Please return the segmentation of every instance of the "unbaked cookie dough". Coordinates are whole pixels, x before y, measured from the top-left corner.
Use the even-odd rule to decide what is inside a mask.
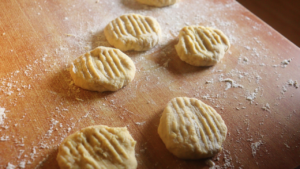
[[[180,59],[184,61],[189,64],[196,66],[210,66],[214,65],[218,62],[223,58],[225,53],[230,47],[230,43],[227,37],[220,30],[208,27],[198,26],[185,26],[180,32],[179,37],[179,41],[175,48]]]
[[[175,4],[178,0],[135,0],[138,2],[142,4],[148,5],[152,6],[161,7],[167,6]]]
[[[126,85],[133,80],[136,70],[135,66],[132,60],[124,53],[117,49],[106,47],[98,47],[93,50],[75,59],[71,65],[70,72],[72,78],[76,86],[89,90],[102,92],[105,91],[115,91],[121,88]]]
[[[137,169],[137,161],[135,155],[135,146],[136,142],[131,136],[126,127],[114,127],[116,128],[100,125],[96,126],[91,126],[80,130],[72,134],[63,140],[59,148],[57,158],[58,163],[61,169]]]
[[[219,114],[211,107],[207,105],[201,101],[194,98],[178,97],[171,100],[167,105],[162,115],[158,129],[158,133],[165,145],[168,150],[176,156],[183,159],[196,159],[212,157],[220,151],[221,151],[222,147],[221,147],[226,137],[227,132],[227,128],[223,120]]]
[[[161,32],[160,24],[154,18],[137,14],[126,14],[128,15],[123,15],[117,18],[112,21],[105,27],[104,32],[107,39],[110,44],[115,47],[123,51],[133,50],[138,51],[144,51],[149,49],[153,47],[158,44]]]

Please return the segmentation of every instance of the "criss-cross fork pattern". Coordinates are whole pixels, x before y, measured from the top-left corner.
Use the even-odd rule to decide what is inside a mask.
[[[124,166],[124,160],[128,159],[130,155],[126,149],[132,145],[129,139],[124,136],[125,135],[119,134],[122,132],[115,132],[115,130],[108,129],[104,127],[97,127],[95,128],[87,128],[83,130],[78,134],[77,134],[71,139],[63,143],[63,148],[60,156],[58,157],[60,158],[73,166],[83,167],[88,166],[96,169],[104,167],[105,162],[100,162],[105,160],[108,161],[115,162],[119,165]],[[79,166],[82,164],[81,161],[84,161],[84,166]]]

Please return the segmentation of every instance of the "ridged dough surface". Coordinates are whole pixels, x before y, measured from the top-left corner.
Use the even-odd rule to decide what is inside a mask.
[[[195,159],[211,157],[218,153],[222,149],[221,147],[226,137],[227,132],[227,128],[223,120],[219,114],[211,107],[207,105],[201,101],[194,98],[178,97],[171,100],[167,105],[162,115],[158,129],[158,134],[159,134],[167,149],[176,156],[183,159]]]
[[[132,60],[124,53],[117,49],[105,47],[98,47],[93,50],[75,59],[71,65],[70,72],[75,85],[88,90],[103,92],[104,91],[115,91],[121,88],[126,85],[133,80],[136,70],[135,66]]]
[[[230,47],[230,43],[228,39],[224,33],[220,30],[208,27],[198,26],[185,26],[180,32],[179,37],[179,41],[175,48],[180,59],[184,61],[189,64],[196,66],[210,66],[214,65],[220,61],[224,57],[225,53]]]
[[[137,169],[137,162],[135,156],[135,146],[136,142],[131,136],[126,127],[116,127],[116,128],[105,126],[100,125],[98,126],[91,126],[80,130],[72,134],[66,138],[61,144],[58,151],[57,160],[59,165],[61,169]]]
[[[175,4],[178,0],[135,0],[138,2],[142,4],[148,5],[152,6],[161,7],[167,6]]]
[[[128,15],[123,15],[113,20],[105,27],[104,32],[107,39],[110,44],[115,47],[123,51],[133,50],[138,51],[144,51],[149,49],[155,46],[159,41],[161,30],[159,23],[154,18],[137,14],[126,14]]]

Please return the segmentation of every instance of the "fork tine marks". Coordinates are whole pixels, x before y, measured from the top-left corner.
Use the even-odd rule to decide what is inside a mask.
[[[85,54],[74,60],[74,62],[72,63],[70,72],[75,84],[80,87],[90,90],[97,91],[115,91],[121,88],[126,85],[133,80],[135,73],[136,69],[134,64],[132,60],[128,56],[122,52],[120,50],[106,47],[99,47]]]

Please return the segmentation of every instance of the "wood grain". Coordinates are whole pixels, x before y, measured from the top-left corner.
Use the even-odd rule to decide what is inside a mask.
[[[175,97],[184,96],[197,98],[214,107],[224,120],[228,128],[228,133],[223,150],[214,160],[216,164],[223,167],[262,168],[294,168],[299,165],[300,145],[300,121],[300,89],[288,84],[289,80],[300,82],[299,72],[300,68],[300,49],[294,45],[239,4],[233,0],[182,0],[176,5],[163,8],[151,8],[130,0],[95,1],[65,0],[49,1],[5,0],[0,2],[0,98],[0,107],[5,108],[6,117],[0,127],[0,168],[6,168],[9,163],[18,167],[22,160],[26,162],[26,168],[59,168],[56,161],[57,147],[66,136],[82,128],[93,125],[106,125],[118,127],[127,126],[134,139],[137,141],[136,154],[139,169],[150,168],[209,168],[205,164],[205,160],[180,160],[167,151],[157,132],[160,116],[168,101]],[[147,52],[126,52],[133,60],[137,68],[136,76],[132,83],[117,92],[93,92],[77,88],[72,82],[68,69],[71,62],[80,55],[98,46],[110,46],[106,40],[103,31],[105,25],[115,18],[126,13],[137,13],[157,18],[163,30],[163,35],[159,45]],[[186,25],[199,25],[216,27],[228,35],[232,46],[222,61],[213,67],[193,67],[181,61],[178,57],[174,48],[179,30]],[[229,77],[244,88],[233,88],[223,80]],[[251,144],[262,141],[262,145],[257,148],[256,154],[252,152]],[[280,62],[291,58],[291,62],[286,66]],[[255,94],[253,101],[249,101],[249,96]]]

